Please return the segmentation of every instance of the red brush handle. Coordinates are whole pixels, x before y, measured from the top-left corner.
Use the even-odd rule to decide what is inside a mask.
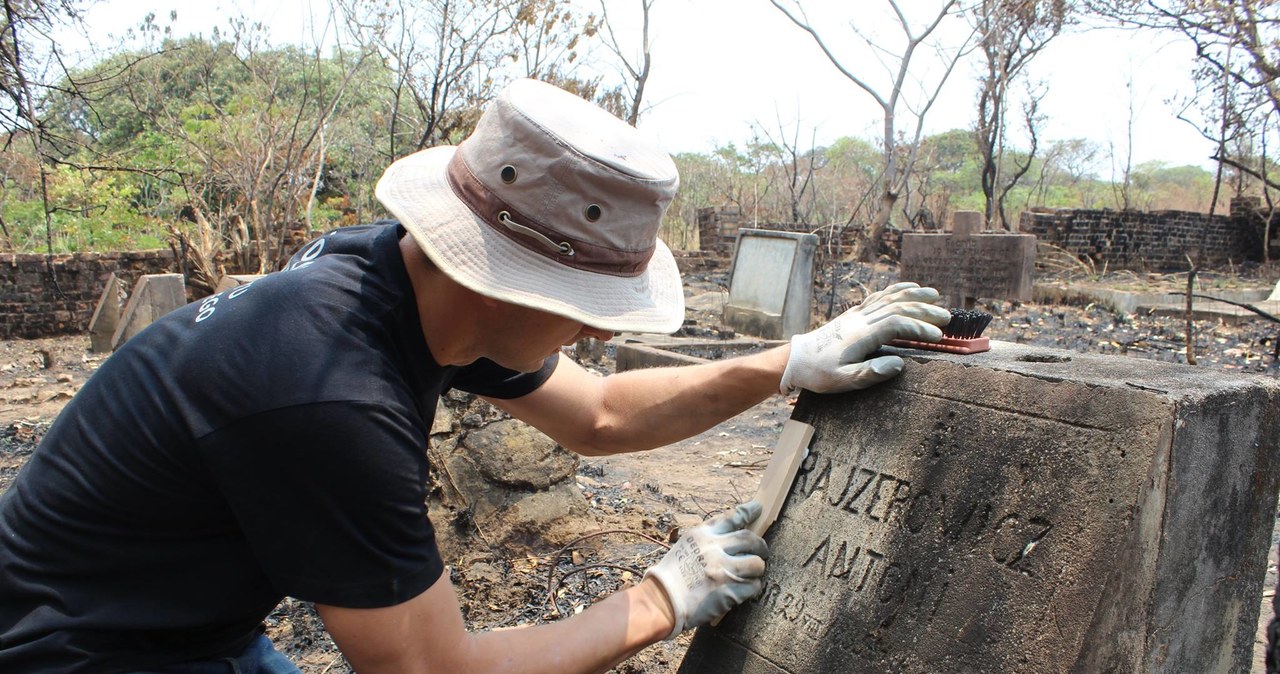
[[[888,344],[892,346],[961,354],[969,354],[978,353],[990,350],[989,337],[984,336],[970,339],[947,337],[936,343],[899,339],[891,340]]]

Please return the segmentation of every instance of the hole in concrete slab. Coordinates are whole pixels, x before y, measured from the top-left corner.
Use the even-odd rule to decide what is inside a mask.
[[[1039,363],[1061,363],[1068,362],[1072,359],[1070,357],[1053,354],[1029,354],[1017,357],[1017,361]]]

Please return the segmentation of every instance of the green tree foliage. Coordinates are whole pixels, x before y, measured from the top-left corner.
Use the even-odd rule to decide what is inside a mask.
[[[225,262],[243,271],[269,270],[296,245],[289,232],[327,227],[341,221],[342,209],[325,207],[328,199],[349,205],[349,181],[366,179],[363,171],[377,162],[367,158],[369,129],[361,114],[372,107],[377,83],[389,77],[373,60],[340,53],[323,56],[294,47],[267,49],[254,43],[255,27],[242,25],[228,38],[165,40],[158,49],[123,52],[72,78],[81,84],[63,87],[49,99],[47,125],[62,140],[53,156],[66,169],[59,179],[70,179],[78,170],[81,181],[121,186],[114,199],[128,199],[142,216],[169,223],[186,220],[211,229],[216,240],[227,242]],[[107,210],[93,216],[102,221]]]
[[[40,197],[27,169],[52,164],[61,166],[48,180],[119,187],[102,196],[112,202],[94,210],[59,203],[50,212],[91,214],[91,227],[112,228],[102,219],[119,203],[132,205],[135,222],[181,224],[173,234],[188,240],[209,284],[224,270],[261,271],[273,269],[307,233],[382,215],[371,194],[375,181],[390,161],[426,146],[457,142],[470,131],[487,99],[511,77],[530,75],[551,80],[588,98],[617,99],[596,80],[576,79],[573,70],[579,39],[594,32],[590,17],[581,18],[565,0],[489,0],[474,3],[432,2],[407,4],[380,0],[342,0],[336,3],[351,27],[332,50],[268,46],[265,28],[237,18],[208,38],[168,39],[166,30],[150,15],[138,31],[145,44],[115,54],[83,71],[70,73],[41,97],[38,121],[50,131],[39,162],[27,161],[10,146],[0,159],[0,202],[13,213],[35,214],[36,209],[17,207]],[[10,239],[10,247],[29,247],[29,238]],[[86,229],[59,222],[56,229]]]
[[[43,122],[42,100],[52,88],[49,81],[58,77],[54,73],[65,72],[59,43],[53,36],[56,29],[79,23],[83,0],[7,0],[0,9],[0,130],[5,138],[4,149],[12,149],[16,143],[24,146],[17,154],[30,153],[31,185],[35,185],[41,207],[26,220],[44,228],[45,250],[53,251],[54,211],[49,192],[49,169],[45,162],[46,147],[52,139]],[[11,246],[14,234],[5,220],[0,216],[0,234]],[[0,187],[10,184],[6,176],[0,176]],[[0,202],[9,202],[8,194],[2,194]]]
[[[366,221],[383,214],[372,196],[373,186],[387,163],[422,146],[456,142],[466,134],[488,100],[509,78],[530,75],[551,81],[624,115],[636,109],[633,91],[576,71],[598,31],[597,20],[564,0],[488,0],[463,6],[441,0],[405,6],[391,0],[339,0],[350,29],[327,50],[269,46],[260,27],[239,20],[205,38],[172,39],[152,16],[141,25],[142,42],[78,71],[65,73],[30,99],[35,125],[19,114],[0,149],[0,218],[9,250],[77,250],[161,246],[170,235],[182,239],[208,284],[224,271],[268,271],[314,230]],[[814,232],[866,227],[882,215],[886,168],[884,139],[842,138],[825,147],[801,143],[805,133],[780,127],[706,152],[678,155],[683,185],[663,225],[663,237],[676,248],[697,248],[697,212],[704,207],[736,208],[747,226],[797,222]],[[982,155],[970,128],[929,135],[895,134],[892,151],[913,166],[897,183],[891,223],[903,228],[940,226],[957,210],[983,210]],[[1026,168],[1025,177],[1005,195],[1011,223],[1024,209],[1039,207],[1119,207],[1113,185],[1097,178],[1102,151],[1085,140],[1046,143],[1034,154],[1015,147],[1005,148],[998,174]],[[1134,169],[1128,196],[1134,207],[1201,209],[1211,202],[1212,178],[1199,169],[1149,164]],[[22,102],[10,96],[11,112]]]

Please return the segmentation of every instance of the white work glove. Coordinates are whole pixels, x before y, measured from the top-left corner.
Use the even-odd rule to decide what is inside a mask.
[[[761,514],[762,506],[753,500],[685,532],[659,563],[645,571],[645,578],[653,577],[662,586],[672,606],[676,624],[666,640],[673,639],[686,629],[706,625],[760,592],[768,549],[762,538],[744,528]]]
[[[866,357],[894,338],[937,343],[942,337],[941,327],[945,327],[951,319],[949,311],[935,304],[940,294],[934,289],[905,282],[895,284],[868,296],[861,304],[846,311],[820,328],[792,337],[789,359],[780,384],[780,392],[786,395],[799,388],[821,393],[839,392],[868,387],[897,375],[903,367],[903,360],[896,356],[883,356],[864,361]]]

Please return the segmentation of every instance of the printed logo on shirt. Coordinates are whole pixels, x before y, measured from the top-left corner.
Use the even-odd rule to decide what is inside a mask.
[[[320,238],[315,241],[299,254],[296,259],[292,262],[283,270],[284,272],[299,270],[311,265],[322,252],[327,241],[327,238]]]
[[[244,294],[248,291],[255,281],[251,281],[224,293],[220,293],[206,298],[201,302],[200,308],[195,319],[195,323],[200,323],[209,318],[216,312],[219,302],[222,301],[224,294],[227,301],[232,300]]]
[[[219,293],[206,298],[201,302],[199,310],[195,319],[195,323],[200,323],[212,317],[216,312],[220,302],[233,300],[247,292],[254,283],[252,281],[224,293]],[[327,238],[320,238],[313,242],[283,269],[281,273],[300,270],[310,266],[323,251],[327,242]]]

